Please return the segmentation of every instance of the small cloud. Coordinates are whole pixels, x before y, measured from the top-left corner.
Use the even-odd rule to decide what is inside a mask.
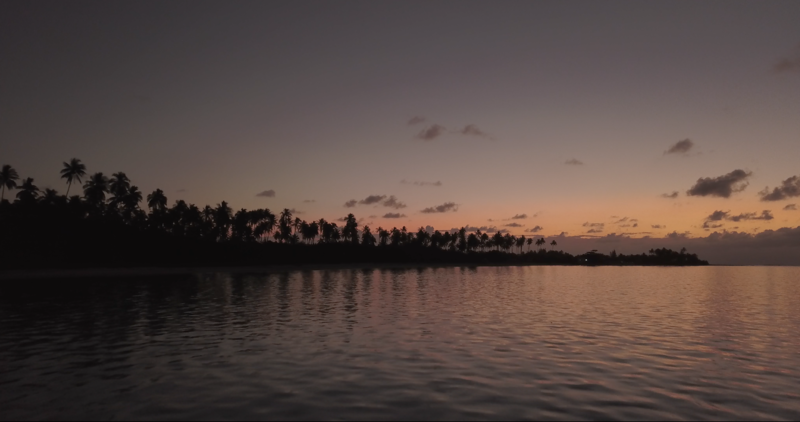
[[[798,45],[789,57],[785,57],[780,59],[774,66],[773,70],[777,73],[800,73],[800,45]]]
[[[417,135],[417,138],[426,141],[431,141],[435,139],[441,135],[445,132],[446,128],[437,124],[435,124],[423,130]]]
[[[344,207],[351,208],[356,206],[358,202],[358,201],[354,199],[347,201],[344,205]]]
[[[415,116],[408,120],[407,124],[410,126],[416,125],[422,123],[426,122],[426,118],[421,116]]]
[[[673,232],[666,235],[665,238],[672,239],[687,239],[690,237],[687,237],[691,234],[690,232],[678,233],[677,231],[673,231]]]
[[[674,191],[670,194],[666,194],[666,193],[661,195],[662,198],[673,199],[674,199],[678,198],[679,194],[679,192],[678,191]]]
[[[800,176],[793,176],[783,181],[781,186],[774,188],[770,194],[768,187],[759,193],[762,201],[777,201],[800,196]]]
[[[520,227],[524,227],[524,225],[514,222],[512,223],[506,224],[503,226],[508,227],[512,227],[516,228]]]
[[[301,202],[306,203],[313,203],[317,202],[313,199],[306,199],[308,200],[304,200]]]
[[[269,189],[271,190],[266,190],[259,193],[254,196],[258,197],[266,197],[271,198],[276,196],[276,194],[275,190]]]
[[[714,178],[700,178],[697,182],[691,189],[687,191],[687,195],[692,196],[714,196],[718,197],[729,198],[732,193],[743,191],[749,184],[745,180],[752,175],[752,172],[747,172],[743,170],[737,169],[725,175]]]
[[[393,195],[392,195],[382,203],[383,206],[398,209],[406,208],[407,206],[406,204],[401,202]]]
[[[403,184],[407,184],[417,186],[433,186],[438,187],[442,186],[442,182],[438,181],[434,182],[420,181],[408,181],[404,179],[399,183]]]
[[[564,163],[565,165],[580,166],[584,165],[585,164],[581,161],[574,158],[573,158],[569,160],[568,160]]]
[[[601,228],[599,229],[591,229],[587,231],[587,234],[595,234],[602,233],[603,231],[603,229]]]
[[[710,229],[721,227],[723,224],[714,224],[715,222],[728,221],[736,222],[754,220],[758,220],[769,221],[774,219],[773,213],[769,210],[762,211],[761,214],[753,213],[742,213],[738,215],[732,215],[728,212],[719,210],[714,212],[705,219],[703,228],[707,229],[712,228]]]
[[[452,202],[448,202],[434,207],[429,207],[422,210],[420,212],[428,214],[433,213],[442,213],[450,211],[458,211],[458,205]]]
[[[602,229],[605,225],[605,223],[591,223],[587,222],[583,224],[583,227],[598,228]]]
[[[392,219],[405,218],[406,216],[405,214],[397,213],[386,213],[382,218]]]
[[[488,139],[492,139],[493,138],[481,130],[474,124],[467,124],[460,132],[461,134],[469,136],[476,136]]]
[[[790,205],[786,205],[783,209],[785,211],[794,211],[798,209],[796,205],[797,204],[788,204]]]
[[[686,155],[694,146],[694,142],[688,138],[678,142],[670,147],[664,154],[671,154]]]
[[[527,214],[517,214],[510,218],[513,220],[518,219],[526,219],[528,218]]]
[[[369,205],[373,204],[378,203],[386,199],[386,195],[371,195],[366,198],[357,202],[360,204]]]
[[[655,225],[651,225],[651,228],[656,229],[664,229],[667,227],[664,225],[657,224]]]
[[[525,232],[535,233],[539,232],[543,230],[543,227],[537,225],[537,226],[534,227],[529,229],[526,229]]]
[[[300,210],[298,210],[294,208],[293,208],[289,211],[293,214],[300,215],[304,214],[304,212]]]
[[[180,188],[182,189],[179,189],[175,192],[182,193],[188,192],[188,190],[184,188]]]

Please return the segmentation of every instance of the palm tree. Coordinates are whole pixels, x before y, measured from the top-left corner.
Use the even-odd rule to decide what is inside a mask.
[[[35,202],[39,192],[39,188],[34,185],[32,178],[26,178],[22,183],[20,187],[20,192],[17,193],[16,197],[22,202]]]
[[[91,176],[84,185],[84,194],[87,200],[92,204],[97,205],[105,201],[105,195],[108,191],[108,178],[102,174],[104,173],[99,172]]]
[[[556,240],[553,240],[550,245],[553,250],[557,245],[557,244]]]
[[[54,205],[59,202],[59,196],[57,191],[53,189],[45,189],[44,194],[40,198],[40,202],[49,205]]]
[[[115,198],[119,198],[120,201],[123,196],[125,196],[130,186],[130,181],[128,177],[122,172],[114,173],[109,181],[109,187],[110,191],[114,196]]]
[[[540,249],[541,251],[541,246],[546,244],[546,242],[544,238],[540,238],[536,240],[536,244]]]
[[[155,212],[156,211],[162,211],[166,209],[167,203],[167,198],[164,193],[161,189],[157,189],[152,193],[147,195],[148,207]]]
[[[2,201],[4,197],[4,192],[6,188],[11,189],[16,188],[16,182],[19,178],[17,171],[9,165],[3,165],[2,170],[0,170],[0,186],[2,186],[2,193],[0,193],[0,201]]]
[[[530,239],[527,239],[526,243],[528,247],[528,251],[530,250],[530,246],[531,246],[533,242],[533,238],[528,238]]]
[[[66,196],[68,196],[71,185],[75,180],[79,183],[81,183],[81,179],[86,173],[86,167],[78,158],[72,158],[69,163],[65,162],[63,164],[64,167],[61,171],[61,178],[67,179],[68,184],[68,188]]]

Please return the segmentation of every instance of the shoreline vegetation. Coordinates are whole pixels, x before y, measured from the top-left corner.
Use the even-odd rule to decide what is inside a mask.
[[[623,265],[692,266],[709,264],[684,250],[652,249],[647,253],[627,255],[613,253],[606,255],[592,251],[577,256],[556,249],[556,239],[549,242],[542,236],[529,237],[498,233],[467,232],[465,228],[446,232],[419,230],[360,226],[352,213],[339,220],[340,225],[323,219],[308,222],[294,216],[291,210],[285,209],[276,215],[267,209],[233,211],[226,202],[202,208],[179,199],[169,208],[166,195],[159,188],[147,196],[142,209],[143,193],[121,172],[112,174],[110,178],[99,172],[87,177],[86,168],[77,158],[64,163],[60,174],[67,184],[67,194],[63,195],[52,189],[39,190],[31,177],[22,180],[10,165],[0,168],[0,246],[3,252],[0,270],[7,274],[18,273],[22,270],[52,270],[158,268],[270,267],[420,265],[430,266],[543,265]],[[83,188],[83,195],[68,196],[75,182]],[[6,199],[15,190],[13,203]]]

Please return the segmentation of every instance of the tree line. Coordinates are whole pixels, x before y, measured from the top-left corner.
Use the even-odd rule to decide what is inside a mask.
[[[409,230],[405,227],[388,229],[361,226],[353,213],[335,222],[322,219],[310,222],[299,218],[289,209],[274,213],[267,208],[234,211],[226,201],[202,208],[178,199],[170,208],[166,194],[159,188],[146,195],[122,172],[113,173],[109,177],[100,172],[89,175],[81,160],[74,158],[63,164],[60,174],[66,185],[66,194],[62,195],[53,189],[40,190],[32,177],[21,179],[13,167],[5,164],[0,170],[0,244],[8,256],[15,256],[28,267],[37,267],[51,261],[55,265],[103,265],[106,261],[120,265],[143,265],[148,262],[164,265],[181,262],[185,264],[255,265],[281,263],[407,262],[483,264],[698,265],[702,262],[694,255],[669,251],[651,251],[650,255],[606,256],[593,252],[576,257],[556,249],[556,239],[549,243],[542,237],[529,238],[498,232],[492,234],[465,228],[447,231]],[[0,266],[24,266],[7,258]],[[6,200],[5,195],[15,190],[14,202]],[[74,184],[83,191],[75,194]]]

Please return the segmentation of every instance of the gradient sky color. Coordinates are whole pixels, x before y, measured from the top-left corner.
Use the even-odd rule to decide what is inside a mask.
[[[772,202],[761,202],[758,192],[800,173],[800,3],[795,1],[617,2],[200,2],[71,2],[3,1],[0,10],[0,164],[10,164],[41,187],[66,188],[57,175],[63,160],[81,158],[91,172],[124,172],[145,192],[163,188],[171,202],[179,198],[201,205],[228,201],[233,208],[297,209],[301,218],[333,220],[352,212],[374,226],[493,227],[519,234],[665,238],[670,232],[703,238],[714,232],[760,232],[800,226],[800,196]],[[686,196],[698,179],[722,176],[738,169],[750,172],[747,188],[728,197]],[[733,216],[769,210],[775,219],[720,220],[710,229],[706,218],[719,210]],[[349,200],[363,200],[371,195],[394,195],[406,208],[371,205],[343,206]],[[687,152],[664,153],[685,138],[694,144]],[[420,211],[447,203],[458,204],[445,214]],[[388,213],[399,213],[401,218],[382,218]],[[274,189],[273,197],[256,195]],[[678,198],[661,197],[678,191]]]

